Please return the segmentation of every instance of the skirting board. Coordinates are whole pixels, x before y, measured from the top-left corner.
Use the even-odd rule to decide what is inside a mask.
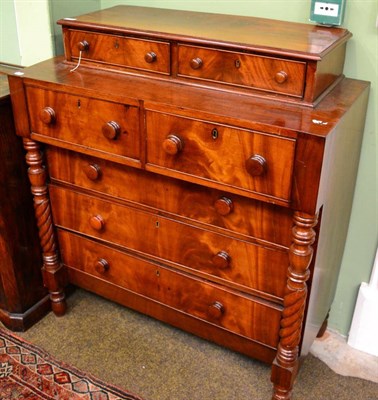
[[[378,320],[377,316],[378,304],[378,249],[377,251],[372,273],[369,284],[362,282],[360,287],[348,340],[349,345],[354,348],[376,356],[378,356]]]

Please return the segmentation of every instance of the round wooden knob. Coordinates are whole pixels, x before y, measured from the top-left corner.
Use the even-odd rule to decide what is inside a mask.
[[[88,51],[89,49],[89,43],[87,41],[83,40],[84,41],[80,41],[77,46],[79,51]]]
[[[195,69],[200,69],[202,67],[203,63],[202,59],[197,57],[197,58],[192,59],[190,62],[190,64],[191,68],[197,70]]]
[[[212,261],[214,266],[219,269],[225,269],[229,267],[231,262],[231,258],[229,254],[225,251],[220,251],[213,257]]]
[[[164,140],[162,145],[163,149],[167,154],[174,155],[178,154],[183,148],[183,142],[181,138],[175,135],[171,134],[172,135],[168,135],[166,139]]]
[[[113,121],[109,121],[103,125],[102,128],[102,132],[105,137],[110,140],[115,140],[120,133],[121,132],[121,128],[117,122]]]
[[[153,52],[152,51],[147,53],[146,52],[145,58],[144,56],[146,62],[148,63],[152,63],[156,61],[157,59],[157,55]]]
[[[284,83],[284,81],[285,83],[288,77],[287,73],[285,71],[281,71],[277,73],[276,72],[275,78],[276,82],[280,84]]]
[[[103,274],[109,270],[109,265],[108,261],[102,258],[98,259],[95,265],[95,269],[98,273]]]
[[[225,216],[231,213],[232,212],[234,207],[233,204],[232,200],[226,197],[221,197],[215,201],[214,206],[217,213],[223,216]]]
[[[92,163],[89,163],[83,167],[83,170],[88,179],[95,181],[99,179],[101,175],[101,171],[100,167],[96,164]]]
[[[213,304],[208,307],[208,314],[211,319],[220,319],[224,313],[224,307],[219,301],[215,301]]]
[[[54,109],[50,107],[45,107],[40,113],[40,119],[44,124],[49,125],[54,124],[56,121],[56,114]]]
[[[95,215],[90,218],[90,225],[94,230],[99,231],[103,230],[105,226],[105,222],[101,215]]]
[[[246,161],[245,165],[247,170],[250,175],[255,176],[260,176],[266,173],[267,169],[267,164],[265,158],[260,155],[257,154],[252,156]]]

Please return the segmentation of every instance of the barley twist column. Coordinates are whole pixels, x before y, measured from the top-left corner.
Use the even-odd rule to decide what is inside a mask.
[[[289,251],[289,262],[288,277],[286,289],[284,297],[284,308],[282,313],[281,328],[279,333],[280,339],[278,347],[277,354],[272,367],[272,374],[271,379],[274,384],[273,400],[289,400],[291,396],[292,387],[297,373],[298,367],[299,343],[300,345],[302,326],[307,296],[307,287],[306,282],[310,276],[309,267],[312,259],[313,251],[312,245],[315,239],[315,232],[313,229],[317,222],[317,216],[308,215],[297,211],[294,215],[294,225],[292,231],[292,244]]]
[[[46,172],[43,163],[43,159],[39,144],[28,138],[23,139],[26,155],[26,161],[29,167],[28,174],[31,185],[31,191],[33,196],[35,215],[39,232],[40,243],[42,248],[43,264],[42,271],[45,285],[49,291],[52,309],[57,316],[63,315],[66,310],[66,304],[64,290],[64,279],[65,281],[64,271],[58,257],[56,242],[52,220],[51,212],[46,183]]]

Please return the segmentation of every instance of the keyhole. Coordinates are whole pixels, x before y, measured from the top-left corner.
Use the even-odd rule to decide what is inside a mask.
[[[81,104],[80,98],[77,102],[77,108],[79,108],[80,110]]]
[[[235,60],[235,66],[236,68],[240,68],[241,64],[240,60]]]
[[[119,43],[117,39],[114,44],[115,49],[118,49],[119,47]]]
[[[212,131],[212,136],[213,140],[216,140],[217,139],[219,134],[217,129],[215,127]]]
[[[159,220],[158,222],[157,220],[155,224],[156,228],[159,228],[160,226]]]

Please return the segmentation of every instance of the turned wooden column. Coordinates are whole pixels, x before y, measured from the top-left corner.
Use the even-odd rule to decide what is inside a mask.
[[[306,282],[309,277],[309,267],[312,259],[313,251],[312,245],[315,239],[315,232],[313,229],[317,223],[317,216],[299,212],[295,212],[294,217],[294,225],[292,231],[292,244],[289,251],[289,262],[288,277],[286,289],[284,297],[284,308],[282,313],[281,328],[279,333],[280,337],[276,358],[273,363],[271,379],[274,385],[272,400],[290,400],[292,388],[298,369],[299,344],[301,339],[301,334],[307,295],[307,287]]]
[[[43,264],[42,270],[44,282],[49,291],[52,310],[58,316],[64,315],[66,310],[66,305],[64,289],[64,283],[66,279],[63,269],[58,256],[50,206],[46,182],[46,171],[43,163],[43,159],[39,144],[28,138],[23,138],[24,147],[27,152],[26,157],[26,161],[29,167],[28,174],[31,185],[31,190],[33,197],[35,214],[39,231],[39,237],[42,250]]]

